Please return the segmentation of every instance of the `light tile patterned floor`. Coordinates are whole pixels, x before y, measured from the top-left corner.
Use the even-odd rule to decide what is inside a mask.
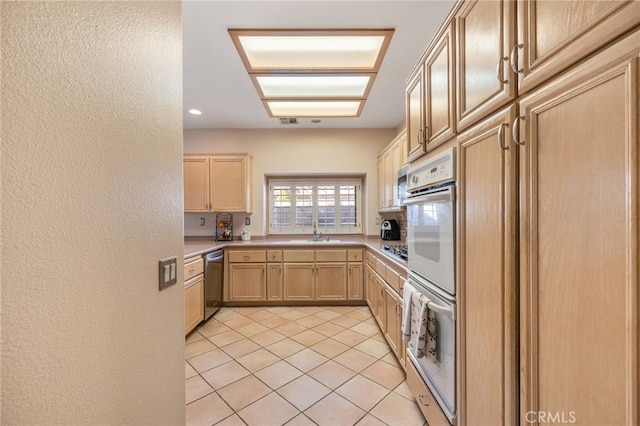
[[[186,425],[247,425],[251,426],[308,425],[400,425],[405,426],[424,425],[425,421],[404,380],[404,374],[381,333],[367,306],[300,306],[294,307],[246,307],[224,308],[187,337],[185,371],[186,383]]]

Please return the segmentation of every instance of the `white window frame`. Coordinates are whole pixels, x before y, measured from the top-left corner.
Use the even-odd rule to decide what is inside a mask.
[[[314,222],[317,232],[325,234],[362,234],[363,209],[362,196],[362,180],[358,178],[329,178],[316,177],[312,178],[267,178],[268,202],[268,213],[269,217],[268,228],[268,235],[295,235],[312,234]],[[295,193],[295,186],[312,186],[312,221],[296,227],[295,202],[296,197],[291,197],[291,209],[289,226],[274,227],[274,187],[281,186],[289,186],[291,193]],[[355,226],[340,226],[340,191],[335,191],[335,209],[333,222],[334,226],[330,227],[323,224],[319,218],[318,187],[332,185],[338,187],[342,185],[354,186],[355,192]]]

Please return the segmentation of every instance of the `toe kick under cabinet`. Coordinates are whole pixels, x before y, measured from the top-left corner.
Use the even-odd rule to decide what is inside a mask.
[[[329,248],[325,249],[292,249],[288,247],[279,248],[240,250],[228,249],[225,256],[226,268],[224,291],[224,302],[228,304],[248,305],[253,304],[281,304],[337,302],[351,302],[360,303],[364,302],[363,273],[364,249]]]

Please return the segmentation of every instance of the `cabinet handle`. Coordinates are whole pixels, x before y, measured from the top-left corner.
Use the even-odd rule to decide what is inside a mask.
[[[518,55],[516,50],[521,49],[525,46],[522,44],[516,44],[512,49],[510,55],[510,64],[513,71],[513,72],[517,73],[521,73],[525,70],[522,68],[518,68]]]
[[[512,139],[514,143],[520,146],[524,146],[525,145],[525,141],[520,142],[522,141],[519,140],[520,126],[520,120],[525,120],[525,116],[519,116],[515,118],[513,125],[512,135]]]
[[[502,77],[503,71],[503,67],[501,66],[503,62],[509,61],[509,57],[506,56],[501,58],[500,59],[497,64],[496,71],[496,76],[499,82],[503,84],[508,84],[509,82],[508,78],[503,80]]]
[[[250,259],[250,255],[244,255],[243,258],[244,260],[248,260]]]
[[[503,138],[504,129],[505,127],[509,127],[509,123],[501,123],[498,130],[498,139],[499,147],[504,150],[508,150],[510,148],[509,147],[504,145],[503,141],[504,137]]]
[[[423,405],[425,406],[429,406],[429,403],[424,402],[423,399],[424,395],[420,394],[418,397],[419,402]]]
[[[395,308],[396,315],[400,315],[399,308],[398,310],[399,306],[399,304],[398,306],[396,303]]]
[[[419,145],[422,145],[423,143],[423,136],[422,129],[418,129],[417,134],[417,140]]]

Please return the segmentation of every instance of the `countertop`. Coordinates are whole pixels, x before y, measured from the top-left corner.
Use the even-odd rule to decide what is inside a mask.
[[[312,247],[316,248],[339,247],[367,247],[380,254],[385,256],[385,259],[390,261],[402,268],[407,268],[407,262],[390,255],[382,249],[385,244],[403,244],[403,241],[382,241],[379,236],[345,235],[330,236],[330,241],[323,240],[318,242],[310,241],[310,236],[288,237],[262,237],[254,238],[249,241],[236,240],[230,241],[215,241],[214,237],[185,237],[184,242],[184,259],[205,254],[218,249],[247,247],[248,248],[307,248]]]

